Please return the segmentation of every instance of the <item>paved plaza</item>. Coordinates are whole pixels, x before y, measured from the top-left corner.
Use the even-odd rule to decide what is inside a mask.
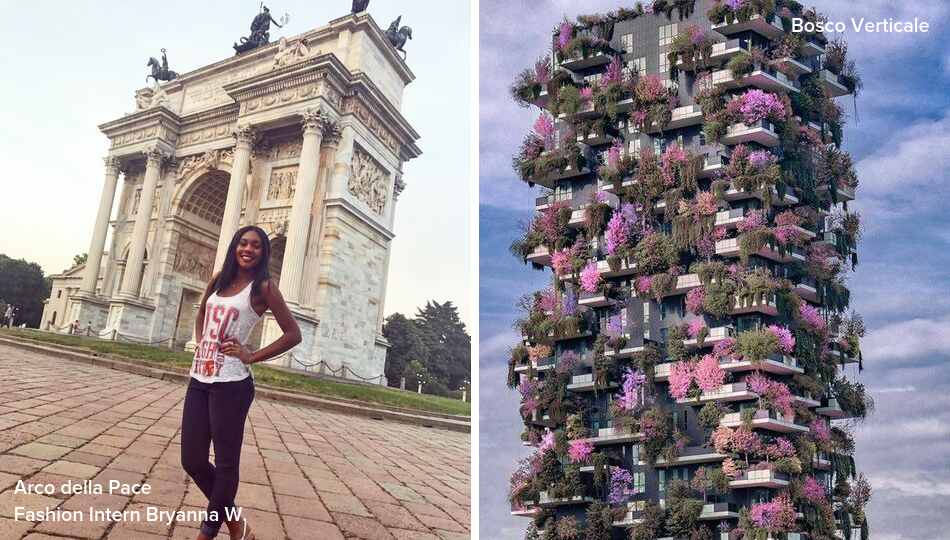
[[[144,521],[147,506],[166,511],[203,510],[207,501],[179,465],[179,433],[184,385],[0,345],[0,540],[45,540],[59,538],[129,540],[196,539],[197,521]],[[470,538],[471,484],[471,446],[468,434],[327,412],[312,408],[280,404],[258,399],[251,408],[242,450],[241,484],[237,499],[260,540],[330,540],[353,538],[368,540],[458,540]],[[151,486],[151,493],[132,495],[62,495],[58,487],[69,481],[77,483],[87,479],[107,487],[110,480]],[[46,509],[82,510],[88,518],[83,522],[13,520],[15,506],[35,511]],[[88,509],[120,511],[140,510],[143,521],[89,521]],[[28,484],[55,484],[55,495],[15,494],[14,487],[21,478]],[[227,539],[226,528],[218,538]]]

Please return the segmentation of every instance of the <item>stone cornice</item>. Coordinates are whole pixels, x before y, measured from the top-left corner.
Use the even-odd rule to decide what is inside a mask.
[[[344,100],[355,98],[361,103],[366,105],[376,118],[380,119],[394,134],[401,145],[403,150],[399,158],[404,161],[420,156],[422,152],[415,143],[420,137],[419,135],[398,110],[393,107],[369,78],[361,72],[356,72],[351,75],[352,82]]]
[[[158,126],[169,130],[177,136],[182,122],[179,116],[161,104],[154,108],[136,112],[119,119],[99,125],[98,127],[103,134],[112,139],[119,135],[125,134],[142,128]]]
[[[328,53],[309,57],[301,61],[239,81],[224,85],[223,88],[230,97],[239,103],[306,84],[321,81],[327,81],[335,90],[341,94],[345,91],[349,81],[349,73],[345,66],[332,54]]]

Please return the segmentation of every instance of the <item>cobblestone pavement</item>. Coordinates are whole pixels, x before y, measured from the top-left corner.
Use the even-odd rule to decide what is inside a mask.
[[[179,466],[179,433],[184,385],[71,361],[0,345],[0,540],[43,540],[62,538],[126,540],[197,539],[197,521],[146,521],[147,506],[169,511],[204,510],[207,501]],[[461,540],[470,538],[471,486],[471,445],[469,435],[327,412],[316,409],[256,400],[251,409],[242,448],[241,483],[237,499],[260,540],[335,540],[352,537],[367,540]],[[85,522],[14,520],[14,507],[37,511],[46,509],[83,510]],[[106,493],[99,495],[62,495],[59,486],[68,481],[77,483],[87,479],[104,486]],[[142,520],[89,521],[88,507],[98,510],[126,511],[139,510]],[[150,494],[108,495],[109,480],[152,486]],[[21,478],[28,484],[55,484],[55,495],[15,494],[13,489]],[[226,528],[218,538],[227,539]]]

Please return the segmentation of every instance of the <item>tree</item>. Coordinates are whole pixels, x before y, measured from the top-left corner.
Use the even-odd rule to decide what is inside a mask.
[[[471,380],[471,339],[459,317],[457,308],[449,300],[441,304],[434,300],[427,302],[425,307],[418,310],[413,322],[420,331],[423,342],[429,353],[426,366],[433,377],[443,382],[450,388],[458,388],[465,379]]]
[[[73,261],[72,268],[80,265],[85,264],[88,258],[88,253],[84,253],[78,254],[74,256]]]
[[[406,378],[406,389],[416,391],[421,380],[425,385],[425,381],[429,379],[430,375],[427,369],[416,359],[411,359],[405,367],[401,376]]]
[[[30,327],[38,328],[41,321],[44,301],[49,297],[51,289],[51,280],[45,278],[41,267],[36,263],[28,262],[22,259],[14,260],[0,253],[0,298],[18,308],[15,324],[25,323]]]
[[[385,337],[390,342],[390,348],[386,351],[385,374],[390,386],[397,387],[408,363],[412,360],[418,360],[422,366],[428,364],[429,352],[422,339],[421,333],[416,325],[400,313],[394,313],[387,318],[382,330]]]

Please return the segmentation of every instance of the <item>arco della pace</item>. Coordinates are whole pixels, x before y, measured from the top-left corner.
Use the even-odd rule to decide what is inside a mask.
[[[135,93],[136,111],[99,127],[112,143],[105,159],[105,179],[86,264],[56,277],[43,319],[48,326],[61,327],[77,320],[101,336],[185,348],[193,339],[196,308],[214,271],[220,267],[231,237],[241,225],[257,224],[267,232],[273,248],[270,270],[301,328],[304,341],[287,356],[272,361],[289,367],[333,372],[356,378],[382,377],[387,343],[381,333],[395,205],[403,186],[402,163],[419,155],[418,135],[400,113],[403,90],[415,77],[368,13],[349,14],[308,32],[264,45]],[[251,338],[250,348],[275,340],[281,330],[269,315]]]

